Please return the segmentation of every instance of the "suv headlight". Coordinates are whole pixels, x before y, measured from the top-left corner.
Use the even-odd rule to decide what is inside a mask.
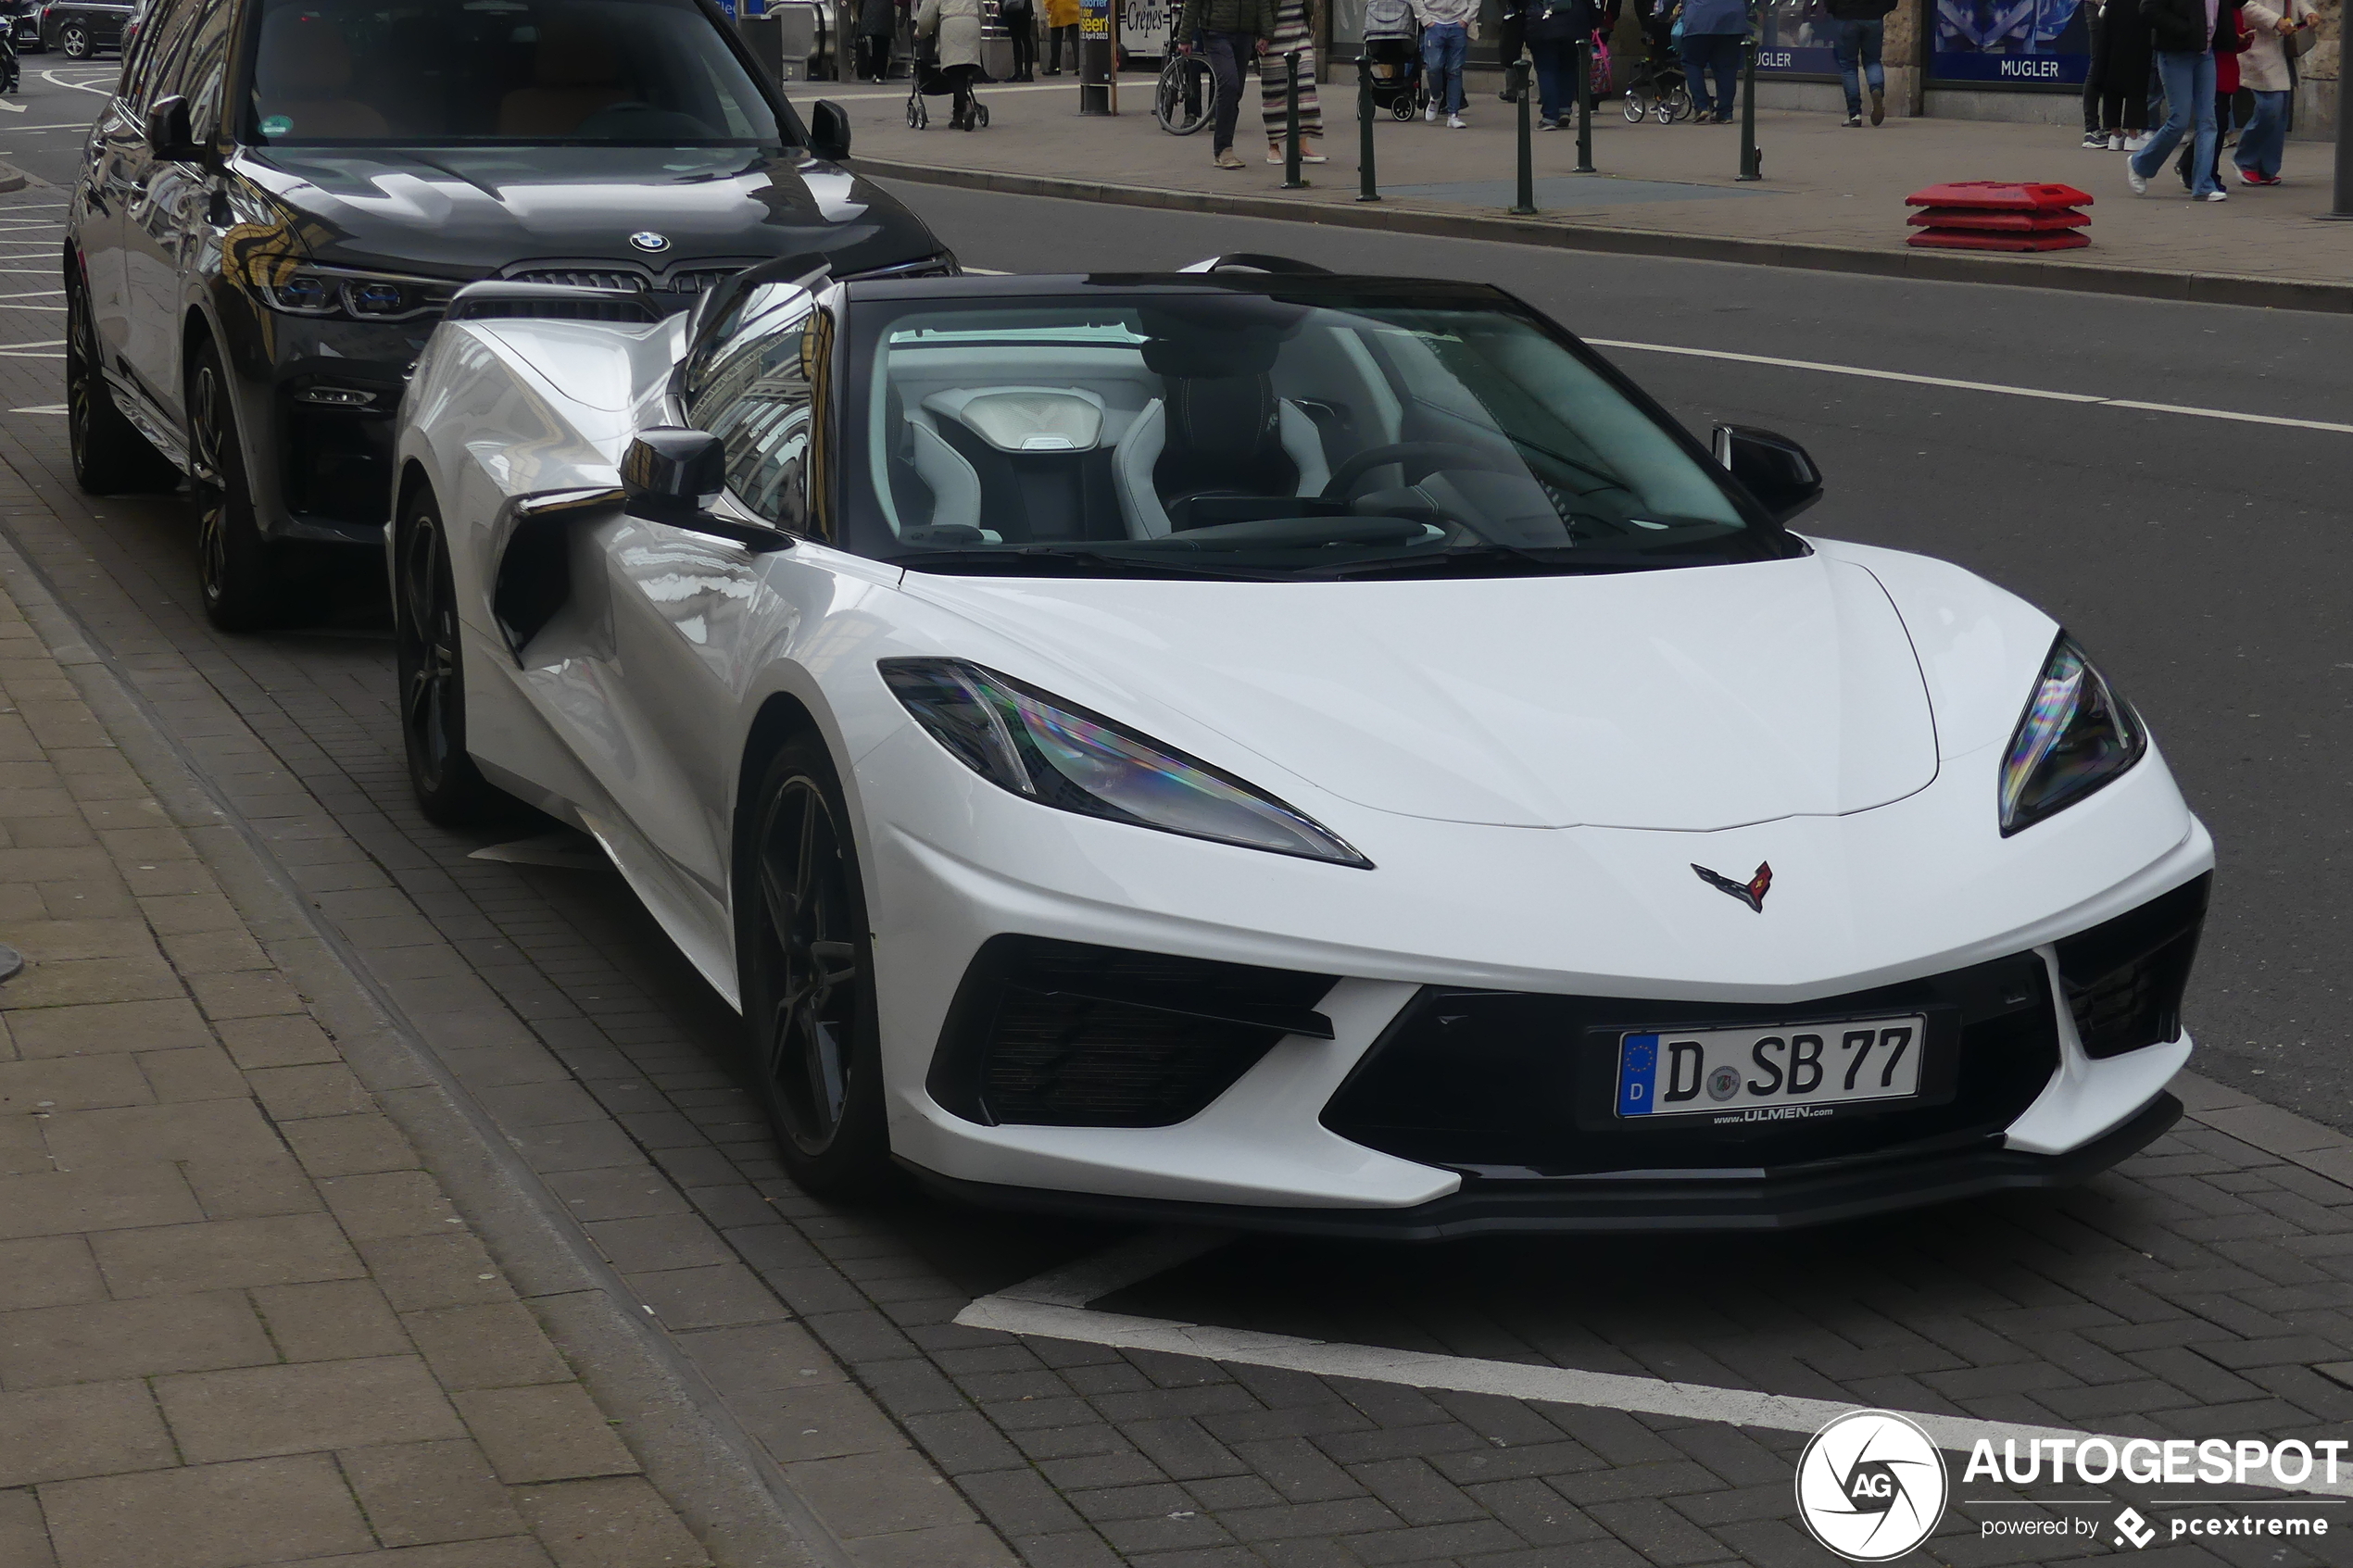
[[[461,283],[449,281],[321,266],[281,255],[261,254],[245,257],[242,274],[246,287],[271,309],[290,315],[371,321],[396,321],[443,311]]]
[[[2007,837],[2077,802],[2131,768],[2146,752],[2147,741],[2135,714],[2115,693],[2070,637],[2062,633],[2055,643],[2006,753],[2000,777],[2000,826]]]
[[[1159,745],[1099,715],[1061,703],[1007,677],[965,661],[942,659],[895,659],[879,661],[882,677],[920,724],[968,768],[1010,792],[1057,809],[1215,842],[1365,869],[1372,864],[1335,834],[1278,800],[1198,759]]]

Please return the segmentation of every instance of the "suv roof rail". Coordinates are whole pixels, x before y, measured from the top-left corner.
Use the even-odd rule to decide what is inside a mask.
[[[1204,259],[1180,269],[1183,273],[1213,273],[1222,271],[1252,271],[1264,273],[1303,275],[1331,275],[1330,269],[1288,257],[1260,253],[1232,253]]]
[[[446,320],[538,319],[574,320],[645,324],[660,320],[663,313],[638,291],[619,291],[587,286],[507,280],[484,280],[463,286],[453,297],[445,317]]]

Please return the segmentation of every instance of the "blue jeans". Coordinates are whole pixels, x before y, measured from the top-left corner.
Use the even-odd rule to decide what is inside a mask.
[[[2258,90],[2253,93],[2255,107],[2251,122],[2241,134],[2234,158],[2240,169],[2270,178],[2278,177],[2282,165],[2290,94],[2287,91],[2270,92]]]
[[[2215,116],[2215,63],[2209,52],[2158,51],[2155,57],[2167,100],[2167,119],[2143,149],[2130,157],[2131,169],[2145,181],[2163,169],[2183,140],[2195,129],[2191,194],[2196,198],[2220,188],[2216,177],[2218,136]]]
[[[1881,56],[1884,27],[1883,19],[1839,19],[1833,52],[1842,76],[1849,117],[1859,116],[1862,108],[1861,87],[1864,79],[1875,94],[1884,92],[1884,77]],[[1857,71],[1858,59],[1861,67],[1860,78]]]
[[[1436,24],[1425,29],[1422,43],[1422,57],[1432,105],[1448,115],[1459,114],[1465,104],[1463,70],[1467,50],[1468,37],[1466,28],[1460,24]]]
[[[1680,44],[1689,85],[1698,118],[1713,115],[1730,118],[1734,107],[1743,33],[1697,34],[1686,32]],[[1712,99],[1707,80],[1712,70],[1716,90]]]
[[[1527,40],[1526,47],[1533,60],[1538,83],[1541,116],[1546,121],[1555,121],[1574,112],[1576,105],[1576,44],[1570,39]]]

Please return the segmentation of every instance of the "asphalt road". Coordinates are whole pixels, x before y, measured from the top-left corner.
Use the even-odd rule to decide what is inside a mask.
[[[2200,1071],[2317,1119],[2353,1128],[2346,972],[2353,931],[2336,879],[2353,865],[2353,542],[2345,525],[2353,435],[1629,351],[1612,356],[1696,431],[1717,422],[1764,424],[1805,443],[1828,475],[1828,495],[1800,530],[1946,557],[2041,604],[2076,633],[2147,719],[2169,762],[2218,842],[2217,896],[2190,1002]],[[896,185],[969,265],[1015,271],[1167,269],[1226,252],[1269,251],[1339,269],[1480,279],[1510,289],[1589,336],[2236,412],[2353,424],[2343,366],[2353,361],[2353,320],[2333,316],[1567,252]]]

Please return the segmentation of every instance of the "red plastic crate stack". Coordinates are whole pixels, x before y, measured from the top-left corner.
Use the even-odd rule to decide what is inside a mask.
[[[2027,252],[2054,251],[2088,246],[2089,215],[2078,209],[2093,205],[2093,196],[2074,187],[2057,183],[1980,181],[1938,183],[1906,196],[1906,206],[1920,208],[1906,220],[1917,231],[1907,237],[1913,246]]]

